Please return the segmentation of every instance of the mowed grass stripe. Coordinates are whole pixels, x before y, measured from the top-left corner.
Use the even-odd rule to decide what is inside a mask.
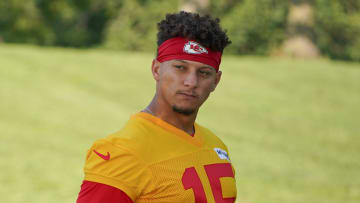
[[[331,202],[358,202],[360,198],[360,180],[358,176],[360,168],[360,141],[359,136],[360,106],[360,65],[355,63],[333,62],[325,60],[311,60],[307,61],[271,58],[225,56],[222,63],[223,77],[217,89],[200,111],[198,122],[214,131],[223,139],[230,149],[232,161],[236,169],[238,189],[238,202],[248,203],[269,202]],[[43,48],[30,46],[1,44],[0,50],[0,133],[2,146],[0,166],[2,170],[0,180],[6,187],[0,187],[0,202],[74,202],[76,198],[82,178],[82,169],[86,151],[93,141],[117,130],[124,124],[130,115],[145,107],[153,96],[155,84],[151,76],[150,69],[153,54],[120,52],[105,50],[84,50],[53,48]]]

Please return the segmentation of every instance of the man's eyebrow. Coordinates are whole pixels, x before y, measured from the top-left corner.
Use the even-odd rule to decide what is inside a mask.
[[[180,59],[175,59],[175,61],[182,62],[188,64],[188,62]],[[212,69],[213,67],[206,65],[199,67],[202,68],[207,68]]]
[[[213,67],[209,66],[203,66],[199,68],[202,69],[208,69],[210,70],[215,69]]]
[[[213,70],[214,68],[208,65],[203,65],[205,66],[202,66],[198,69],[206,69]],[[188,62],[180,59],[175,59],[175,61],[180,62],[187,64],[188,64]]]
[[[188,64],[188,62],[183,60],[177,59],[175,59],[175,61],[182,62]]]

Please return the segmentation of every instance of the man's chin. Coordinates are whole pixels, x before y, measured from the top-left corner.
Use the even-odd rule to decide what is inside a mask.
[[[189,116],[195,113],[196,111],[196,109],[186,108],[178,107],[174,105],[172,108],[174,112],[188,116]]]

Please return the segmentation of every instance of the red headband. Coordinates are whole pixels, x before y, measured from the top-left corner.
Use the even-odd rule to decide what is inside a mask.
[[[181,37],[177,37],[166,40],[159,46],[158,50],[157,61],[162,62],[177,59],[189,60],[203,63],[208,65],[214,68],[218,72],[221,61],[221,57],[222,53],[220,52],[213,51],[210,49],[204,47],[198,43]]]

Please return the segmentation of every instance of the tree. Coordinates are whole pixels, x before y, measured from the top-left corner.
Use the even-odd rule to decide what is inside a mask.
[[[105,37],[105,42],[104,46],[108,48],[121,49],[135,51],[153,51],[156,47],[156,36],[157,30],[156,23],[163,18],[165,14],[178,11],[179,5],[179,0],[157,0],[156,2],[149,0],[123,0],[123,6],[118,12],[117,17],[110,21],[106,30]]]
[[[75,1],[55,0],[37,0],[37,5],[41,11],[45,21],[44,24],[55,32],[56,38],[55,45],[63,46],[84,47],[90,46],[101,43],[103,40],[104,31],[109,20],[114,18],[122,4],[122,0],[79,0]]]
[[[20,0],[9,0],[7,1],[0,1],[0,38],[5,41],[8,42],[26,43],[43,44],[43,45],[52,44],[55,38],[54,34],[51,29],[44,25],[44,17],[42,16],[41,11],[36,5],[34,1]]]
[[[330,1],[326,0],[314,0],[314,8],[316,9],[315,16],[315,24],[316,42],[322,53],[334,59],[360,61],[360,0],[334,0]]]
[[[225,51],[237,54],[245,54],[266,55],[270,53],[273,49],[278,47],[285,38],[286,19],[288,8],[288,2],[281,0],[242,0],[237,1],[233,0],[229,5],[224,5],[226,13],[222,18],[222,26],[227,29],[229,37],[233,43]]]

